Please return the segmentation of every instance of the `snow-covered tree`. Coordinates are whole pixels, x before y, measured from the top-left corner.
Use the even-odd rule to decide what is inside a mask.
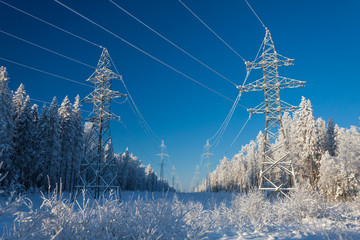
[[[318,160],[319,158],[318,139],[317,139],[315,122],[312,107],[310,101],[302,97],[302,100],[300,104],[300,108],[297,113],[298,117],[296,123],[296,140],[297,152],[300,159],[296,162],[295,169],[298,177],[298,181],[303,185],[309,183],[314,189],[318,178],[318,170],[319,164]]]
[[[323,194],[325,196],[330,199],[345,200],[354,196],[358,193],[360,185],[360,135],[359,130],[353,126],[349,129],[340,128],[338,131],[337,140],[337,153],[334,157],[327,151],[322,157],[321,162],[319,187]]]
[[[13,167],[17,169],[19,183],[26,189],[32,186],[31,178],[31,174],[33,166],[31,160],[32,155],[33,137],[33,123],[31,113],[30,99],[28,95],[23,104],[17,114],[15,121],[15,130],[13,138],[14,149],[13,153],[12,160]]]
[[[41,185],[42,171],[42,163],[40,160],[40,139],[39,132],[40,134],[39,127],[39,118],[38,105],[34,104],[31,109],[31,115],[33,128],[32,133],[32,140],[31,144],[32,152],[31,159],[32,167],[30,168],[31,172],[31,178],[32,186],[35,187],[40,187]]]
[[[325,138],[325,144],[324,142],[325,148],[325,150],[328,151],[331,156],[335,156],[337,150],[336,139],[336,132],[334,123],[332,118],[331,117],[328,121]]]
[[[315,123],[316,127],[316,133],[318,137],[318,146],[321,154],[323,154],[326,150],[326,146],[325,148],[326,142],[326,134],[327,136],[326,124],[325,120],[321,119],[323,118],[318,118]]]
[[[6,68],[1,66],[0,69],[0,137],[0,160],[3,164],[0,171],[4,174],[10,171],[12,166],[11,165],[11,158],[13,149],[12,138],[14,131],[14,126],[12,110],[11,105],[12,107],[12,94],[8,86],[9,78],[7,73]],[[3,180],[0,184],[1,185],[9,186],[14,184],[16,180],[14,174],[10,174],[7,178]]]
[[[73,121],[74,135],[73,150],[71,163],[71,174],[70,185],[72,188],[76,185],[77,181],[77,176],[79,172],[81,161],[82,155],[83,157],[84,145],[83,135],[84,133],[84,128],[81,121],[82,121],[80,105],[80,98],[78,94],[75,99],[75,103],[73,105]]]
[[[41,140],[40,143],[40,152],[41,160],[43,164],[43,168],[42,175],[43,173],[42,182],[43,182],[42,186],[46,186],[49,184],[53,186],[60,181],[60,155],[61,147],[59,137],[59,129],[58,106],[56,97],[54,97],[51,104],[49,108],[44,105],[39,121],[39,135]]]
[[[20,113],[21,109],[24,104],[26,97],[26,93],[25,88],[23,84],[20,84],[20,85],[13,96],[12,102],[13,110],[13,114],[14,120]]]
[[[64,190],[71,190],[71,170],[74,148],[73,150],[74,142],[74,132],[75,132],[73,124],[73,112],[71,103],[67,96],[66,96],[63,101],[58,111],[59,121],[59,131],[60,153],[60,174]]]

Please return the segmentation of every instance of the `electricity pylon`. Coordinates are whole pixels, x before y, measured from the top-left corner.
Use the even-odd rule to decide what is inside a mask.
[[[172,185],[175,189],[175,178],[176,174],[174,164],[172,167],[172,173],[171,171],[172,177]]]
[[[95,88],[94,91],[84,98],[84,102],[93,105],[93,109],[87,120],[92,123],[92,129],[86,140],[86,148],[81,163],[80,168],[78,185],[76,186],[77,190],[86,189],[95,199],[98,198],[107,191],[118,188],[113,184],[117,177],[117,167],[114,156],[110,130],[110,120],[119,119],[119,117],[112,114],[110,110],[111,104],[111,100],[117,98],[125,96],[125,95],[111,89],[112,79],[122,78],[110,70],[111,64],[110,62],[111,58],[106,48],[103,49],[95,71],[86,81],[93,83]]]
[[[265,123],[264,150],[263,150],[261,167],[259,179],[259,189],[272,192],[269,198],[278,193],[282,194],[288,198],[287,192],[293,189],[295,182],[295,176],[292,162],[290,158],[290,153],[285,139],[285,135],[281,118],[283,112],[289,111],[293,111],[297,108],[280,100],[280,89],[304,87],[305,82],[278,76],[278,67],[293,65],[293,60],[282,56],[276,52],[270,32],[266,27],[266,33],[263,44],[262,55],[253,62],[246,62],[246,66],[248,72],[254,69],[262,69],[263,73],[263,77],[256,81],[246,85],[237,87],[241,92],[264,91],[265,101],[256,107],[248,110],[250,114],[265,113],[266,118]]]
[[[166,147],[163,140],[162,141],[162,142],[160,146],[161,150],[161,153],[156,155],[159,156],[160,156],[161,159],[160,164],[160,178],[164,179],[164,157],[168,157],[169,155],[165,153],[166,149]]]
[[[207,160],[207,166],[206,183],[206,190],[207,192],[210,191],[210,156],[215,154],[210,153],[210,148],[211,146],[209,142],[209,139],[207,139],[206,144],[204,147],[204,154],[203,152],[202,156],[205,156]]]

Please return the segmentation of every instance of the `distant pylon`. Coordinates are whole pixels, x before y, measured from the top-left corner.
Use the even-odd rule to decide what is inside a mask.
[[[169,155],[165,153],[166,149],[166,147],[163,140],[162,141],[162,142],[160,146],[161,150],[161,153],[156,155],[159,156],[160,156],[161,159],[160,164],[160,178],[164,179],[164,157],[168,157]]]
[[[278,76],[278,67],[293,65],[293,60],[282,56],[276,52],[270,32],[266,27],[266,33],[263,44],[262,55],[253,62],[246,62],[248,72],[254,69],[263,69],[263,78],[244,86],[238,86],[238,89],[243,92],[264,91],[265,101],[253,109],[249,109],[250,114],[259,113],[265,113],[266,117],[265,124],[264,145],[259,181],[259,189],[272,192],[269,198],[278,193],[288,196],[287,192],[293,189],[295,182],[295,176],[292,162],[290,158],[289,150],[285,140],[285,135],[282,123],[282,113],[288,111],[293,111],[297,108],[280,100],[280,89],[304,87],[305,82]],[[278,138],[281,134],[282,138]]]
[[[195,187],[196,189],[199,185],[199,184],[200,178],[199,180],[200,176],[199,178],[200,173],[200,169],[199,165],[196,165],[195,174]]]
[[[208,138],[204,147],[204,154],[203,152],[202,156],[205,156],[207,160],[207,165],[206,182],[206,191],[210,191],[210,156],[215,154],[210,153],[210,150],[211,146],[209,142],[209,140]]]
[[[175,178],[176,174],[174,164],[172,167],[172,185],[175,189]]]
[[[106,48],[103,48],[102,53],[95,71],[86,81],[94,83],[95,87],[94,91],[87,96],[84,100],[85,103],[93,104],[93,109],[87,120],[92,123],[92,129],[86,141],[86,148],[81,163],[79,175],[79,181],[76,187],[77,190],[86,189],[94,198],[98,198],[108,190],[118,188],[113,184],[117,177],[117,167],[114,156],[110,130],[110,120],[120,118],[111,113],[110,108],[112,99],[125,96],[116,91],[111,90],[112,79],[121,78],[121,77],[110,70],[111,65],[110,62],[111,59]]]

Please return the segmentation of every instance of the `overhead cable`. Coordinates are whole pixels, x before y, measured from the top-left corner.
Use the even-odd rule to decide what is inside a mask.
[[[111,3],[128,15],[147,28],[160,37],[176,48],[202,65],[211,71],[224,79],[230,83],[236,86],[236,84],[232,81],[219,73],[189,53],[182,48],[177,45],[152,28],[139,19],[122,7],[113,1],[111,0],[109,0]]]
[[[212,29],[199,17],[184,3],[180,0],[178,0],[191,14],[195,17],[209,30],[224,44],[231,50],[239,57],[245,62],[247,61],[238,53],[226,42]]]
[[[95,69],[97,68],[90,65],[89,65],[80,61],[64,55],[62,54],[49,49],[41,46],[39,45],[24,39],[9,33],[4,31],[0,29],[0,32],[7,35],[24,42],[39,48],[49,52],[67,59],[72,61],[83,65],[93,69]]]
[[[266,27],[260,18],[256,13],[247,0],[245,0],[245,1],[254,14],[260,22],[265,29],[266,29]]]
[[[154,141],[156,146],[160,143],[161,139],[158,136],[151,128],[148,124],[139,110],[132,97],[122,77],[119,78],[123,85],[127,93],[127,99],[130,99],[130,101],[128,101],[131,109],[138,120],[141,126],[145,132],[145,134],[149,133]],[[115,70],[120,77],[120,74],[110,55],[109,56],[111,61],[113,66],[114,66]]]
[[[57,0],[54,1],[70,11],[81,17],[94,25],[95,25],[100,28],[117,38],[132,47],[146,55],[178,73],[196,83],[203,87],[228,100],[232,102],[234,102],[233,100],[223,95],[209,87],[189,76],[185,74],[177,69],[162,61],[148,53],[140,48],[129,42],[123,38],[112,32],[106,28],[97,23],[81,14],[73,9],[62,3]],[[246,108],[243,106],[242,106],[242,107]]]
[[[135,137],[130,131],[124,123],[122,119],[120,122],[123,126],[124,128],[128,133],[131,138],[133,138],[133,139],[140,149],[149,160],[155,165],[157,165],[157,163],[153,160],[152,159],[142,147],[139,143]]]
[[[0,61],[1,60],[12,63],[13,64],[23,67],[39,72],[55,77],[71,82],[75,83],[92,88],[94,88],[93,86],[77,81],[72,79],[60,76],[46,71],[35,68],[30,66],[13,61],[5,58],[0,57]]]
[[[46,21],[29,13],[22,10],[12,5],[1,0],[0,1],[0,3],[4,3],[3,4],[16,10],[31,17],[40,21],[48,25],[66,33],[81,40],[93,45],[101,48],[101,46],[100,45],[86,39],[68,31],[64,29]]]

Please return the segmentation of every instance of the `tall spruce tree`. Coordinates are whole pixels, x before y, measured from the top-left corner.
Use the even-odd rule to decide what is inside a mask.
[[[1,66],[0,69],[0,131],[0,164],[2,161],[2,166],[0,170],[3,176],[8,172],[8,175],[0,184],[7,187],[13,186],[16,181],[15,175],[11,173],[11,158],[13,150],[12,138],[14,131],[14,125],[11,106],[12,106],[12,94],[8,86],[9,79],[8,74],[5,67]]]
[[[61,148],[59,140],[59,129],[58,106],[56,97],[54,97],[51,104],[49,108],[44,105],[39,121],[39,125],[40,147],[40,157],[42,164],[43,168],[42,175],[42,186],[48,186],[48,184],[53,187],[59,182],[60,178],[60,152]]]
[[[40,158],[40,151],[39,120],[38,106],[39,105],[35,104],[31,107],[31,112],[32,128],[33,126],[32,133],[32,138],[31,145],[32,143],[31,149],[32,147],[31,156],[31,163],[33,167],[29,170],[31,170],[31,183],[32,187],[39,187],[41,186],[42,168]]]
[[[18,168],[19,183],[26,189],[30,188],[32,184],[31,179],[31,174],[33,167],[31,160],[32,153],[33,129],[33,125],[31,113],[30,98],[31,97],[27,96],[19,110],[17,115],[15,119],[15,130],[13,138],[14,149],[13,153],[12,162],[15,168]],[[16,94],[14,100],[18,99]],[[19,96],[22,96],[21,92]]]
[[[318,161],[319,159],[318,141],[316,133],[315,121],[314,119],[312,107],[310,101],[302,97],[302,100],[300,104],[300,108],[298,111],[298,118],[296,124],[296,139],[297,151],[299,155],[299,161],[297,162],[296,169],[300,184],[305,184],[309,183],[314,189],[316,186],[316,182],[318,178],[318,171],[317,169],[319,165]]]
[[[58,111],[59,119],[59,131],[60,153],[60,173],[63,189],[67,191],[71,189],[71,169],[73,157],[75,136],[74,135],[75,131],[73,123],[74,118],[73,115],[72,106],[67,96],[66,96],[63,101]]]
[[[84,132],[84,128],[82,124],[81,110],[80,99],[79,95],[77,95],[74,102],[72,112],[73,110],[73,121],[72,119],[74,129],[73,150],[71,163],[72,163],[70,167],[71,168],[70,191],[72,191],[77,182],[77,178],[79,171],[84,149],[84,142],[83,138]]]
[[[332,118],[329,118],[326,131],[325,140],[325,150],[329,152],[330,156],[335,156],[336,154],[337,148],[336,139],[336,135],[335,126]]]

